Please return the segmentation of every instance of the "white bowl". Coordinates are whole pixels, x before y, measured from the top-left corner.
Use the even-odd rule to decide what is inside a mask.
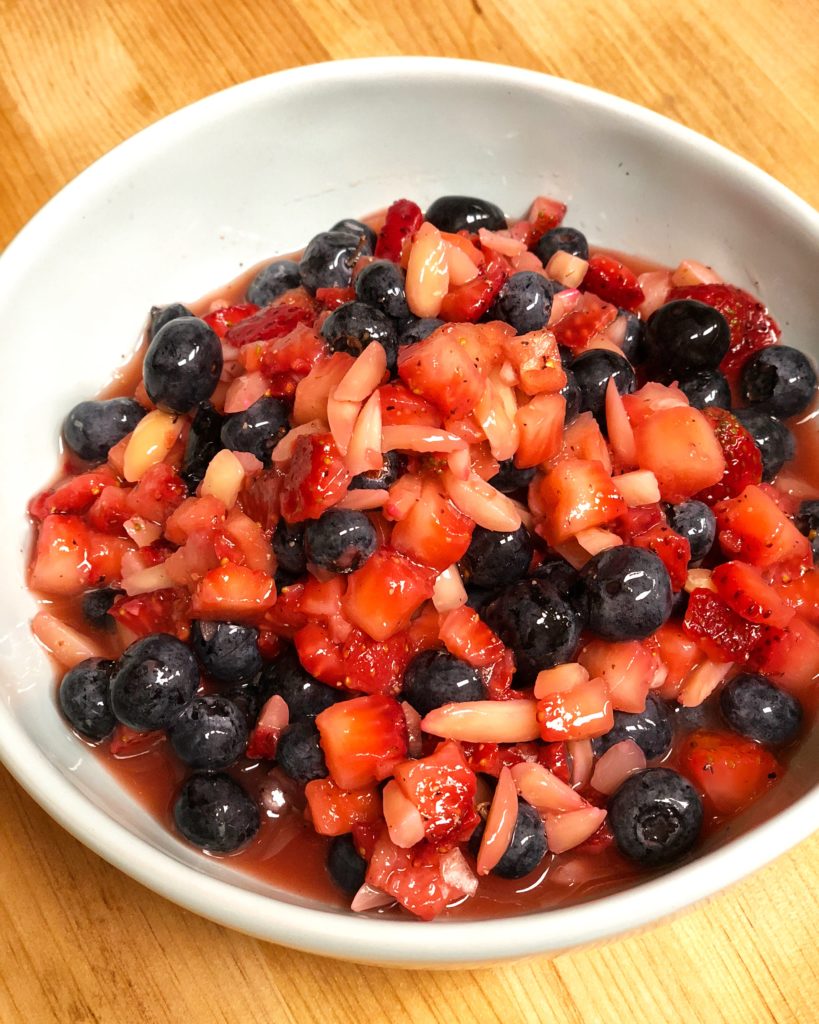
[[[341,217],[369,212],[404,194],[423,203],[451,191],[486,196],[517,215],[535,194],[552,194],[570,203],[569,221],[601,243],[671,264],[687,256],[715,265],[730,281],[753,289],[772,305],[790,343],[805,349],[818,343],[819,215],[783,186],[709,140],[637,106],[579,85],[510,67],[428,58],[390,58],[324,64],[287,71],[235,87],[174,114],[122,144],[71,183],[32,220],[0,259],[0,317],[4,358],[4,428],[0,437],[0,473],[5,481],[0,559],[0,755],[12,773],[58,822],[99,854],[147,886],[198,913],[256,936],[325,955],[382,964],[425,965],[476,964],[565,949],[641,926],[708,896],[775,857],[810,833],[819,817],[819,732],[805,741],[784,781],[696,860],[644,885],[580,906],[481,923],[385,921],[329,910],[291,893],[279,892],[180,843],[128,796],[64,725],[55,709],[52,671],[28,631],[34,605],[22,582],[28,539],[24,503],[54,472],[60,420],[72,403],[98,390],[130,352],[151,303],[196,299],[258,260],[296,248]]]

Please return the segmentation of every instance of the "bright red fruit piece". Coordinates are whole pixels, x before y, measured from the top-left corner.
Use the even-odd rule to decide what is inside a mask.
[[[440,414],[434,406],[424,398],[412,392],[402,382],[393,382],[382,386],[378,390],[381,404],[382,426],[401,425],[433,426],[440,427],[442,422]]]
[[[282,515],[290,523],[319,518],[322,513],[340,500],[346,494],[351,477],[331,435],[321,434],[309,436],[303,436],[298,439],[290,465],[282,482],[280,497]]]
[[[819,570],[813,569],[796,578],[788,576],[775,584],[775,588],[785,602],[810,621],[815,623],[819,622]]]
[[[110,611],[112,617],[137,636],[143,636],[158,632],[167,632],[187,641],[190,630],[190,596],[186,588],[168,588],[129,598],[123,597],[116,600]]]
[[[230,328],[253,315],[259,311],[259,307],[251,303],[242,303],[219,309],[206,315],[202,318],[214,331],[220,339],[224,339],[227,332]]]
[[[223,524],[226,515],[224,503],[212,496],[192,497],[185,500],[176,508],[168,518],[164,528],[165,536],[173,543],[181,545],[195,532],[213,532]]]
[[[784,630],[766,629],[766,635],[754,651],[748,665],[751,669],[764,673],[784,688],[797,692],[814,684],[819,675],[819,630],[799,616],[795,616]]]
[[[342,789],[356,790],[386,778],[398,763],[407,757],[407,728],[403,710],[396,700],[385,695],[375,694],[356,698],[333,705],[319,714],[316,719],[321,745],[332,780]]]
[[[449,741],[440,745],[433,753],[422,759],[405,761],[394,768],[394,777],[404,794],[420,812],[427,840],[437,847],[449,848],[469,838],[479,820],[474,804],[476,789],[476,777],[474,771],[466,764],[462,751],[456,743]]]
[[[264,572],[228,562],[207,572],[197,584],[194,592],[191,609],[193,616],[209,619],[229,620],[233,617],[244,619],[257,617],[273,606],[276,600],[276,589],[273,579]]]
[[[441,319],[454,323],[475,322],[490,308],[504,283],[509,272],[507,262],[499,255],[493,252],[488,255],[486,263],[477,277],[471,281],[452,289],[444,298],[439,315]]]
[[[569,690],[552,693],[537,702],[537,718],[542,738],[547,742],[586,739],[602,735],[613,727],[613,708],[605,682],[599,677],[576,685]]]
[[[629,310],[635,310],[644,300],[643,291],[635,274],[623,263],[611,256],[604,254],[595,254],[590,257],[587,271],[582,283],[582,290],[592,292],[605,301]]]
[[[473,411],[484,391],[485,376],[472,359],[470,354],[458,338],[457,327],[438,329],[425,339],[415,344],[403,346],[399,351],[398,362],[398,374],[414,394],[419,394],[431,402],[448,418],[458,418],[466,416]]]
[[[89,509],[104,489],[109,486],[117,486],[118,481],[111,470],[104,466],[71,478],[60,485],[51,493],[45,492],[31,501],[29,511],[33,517],[42,520],[48,515],[58,513],[83,513]]]
[[[457,898],[474,891],[474,885],[466,889],[467,879],[458,885],[456,879],[462,872],[446,872],[446,866],[455,858],[464,859],[457,851],[441,853],[425,842],[407,850],[393,845],[385,829],[374,846],[366,874],[366,883],[392,897],[405,909],[425,921],[432,920]],[[469,877],[474,883],[474,876]]]
[[[303,666],[316,678],[328,684],[369,694],[395,694],[399,691],[404,672],[418,647],[405,632],[398,633],[384,641],[374,641],[359,629],[353,628],[345,640],[334,640],[327,625],[317,622],[309,622],[295,632],[293,640]]]
[[[387,548],[380,548],[362,567],[349,576],[347,592],[342,602],[343,610],[346,618],[376,640],[385,640],[407,627],[413,615],[424,602],[432,596],[436,571],[420,565],[398,552]]]
[[[397,550],[426,565],[442,570],[456,562],[464,555],[469,545],[475,524],[470,518],[456,508],[444,492],[436,478],[431,478],[424,481],[420,497],[405,517],[395,524],[391,537],[391,544]]]
[[[226,342],[237,347],[241,347],[253,343],[272,340],[285,337],[300,324],[311,325],[315,318],[314,312],[305,306],[298,304],[281,304],[267,307],[231,326],[223,337]]]
[[[631,542],[634,546],[651,550],[661,558],[665,565],[674,591],[680,591],[686,582],[688,564],[691,557],[690,542],[665,524],[658,524],[635,536]]]
[[[651,470],[657,478],[662,498],[673,503],[684,501],[705,488],[712,486],[722,479],[725,468],[725,459],[710,422],[699,410],[684,405],[659,410],[635,426],[634,431],[639,468]]]
[[[702,588],[691,592],[682,627],[688,636],[697,641],[706,653],[715,661],[744,663],[749,659],[757,646],[767,637],[776,636],[778,631],[748,621],[740,616],[713,591]]]
[[[128,495],[128,504],[132,513],[156,523],[164,523],[168,517],[188,496],[187,486],[175,470],[165,463],[159,463],[149,468]]]
[[[758,484],[762,477],[762,461],[759,449],[748,431],[731,413],[716,407],[710,407],[703,410],[703,415],[709,420],[722,450],[725,461],[725,469],[722,479],[696,497],[710,505],[729,497],[734,497],[750,484]]]
[[[376,242],[375,255],[377,259],[387,259],[397,263],[401,261],[405,245],[420,227],[423,222],[423,213],[417,204],[407,199],[399,199],[392,203],[387,212],[385,221]]]
[[[31,586],[48,594],[71,595],[79,594],[88,586],[91,569],[88,560],[88,550],[90,543],[90,532],[81,517],[70,515],[48,515],[40,525],[30,577]]]
[[[441,622],[439,636],[449,652],[474,667],[486,667],[495,663],[504,655],[505,648],[501,640],[480,618],[474,610],[465,605],[447,613]]]
[[[799,532],[793,523],[772,498],[758,486],[749,485],[737,497],[720,502],[714,508],[720,545],[728,555],[735,556],[760,568],[766,568],[777,563],[784,563],[794,571],[813,564],[812,553],[809,540]]]
[[[522,335],[510,334],[504,337],[502,343],[505,356],[518,373],[521,390],[526,394],[532,396],[548,393],[556,393],[566,385],[566,377],[554,334],[545,327]]]
[[[671,699],[676,697],[686,676],[704,656],[697,642],[686,634],[679,623],[669,620],[644,642],[649,647],[655,650],[667,671],[667,675],[660,692],[662,696]]]
[[[593,336],[602,331],[617,318],[618,312],[617,307],[602,300],[592,293],[586,292],[571,312],[564,316],[551,328],[559,345],[565,346],[576,352],[584,349]]]
[[[759,570],[745,563],[737,561],[728,561],[718,566],[713,570],[711,579],[720,597],[735,611],[749,621],[781,628],[787,625],[796,613],[777,592],[772,586],[765,582]]]
[[[559,453],[562,445],[566,403],[564,397],[558,394],[543,394],[535,397],[517,410],[516,421],[519,432],[519,444],[514,457],[515,465],[520,468],[530,468],[543,463]]]
[[[735,813],[752,802],[774,784],[781,774],[781,768],[772,754],[757,744],[733,733],[703,730],[695,732],[685,739],[681,755],[680,769],[703,794],[711,809],[720,814]]]
[[[319,359],[327,353],[326,343],[312,328],[301,325],[286,335],[259,346],[252,360],[246,360],[254,369],[258,369],[271,381],[282,375],[290,375],[299,378],[307,375]]]
[[[328,836],[336,836],[352,832],[354,826],[364,824],[374,824],[381,818],[381,797],[375,785],[353,790],[340,789],[330,778],[309,781],[305,787],[305,794],[312,823],[317,833]]]
[[[600,462],[569,459],[558,463],[544,475],[539,484],[539,498],[546,513],[542,526],[547,540],[551,543],[561,543],[582,530],[608,523],[615,519],[626,510],[626,504],[609,475]]]
[[[133,512],[128,500],[131,492],[131,488],[116,486],[105,486],[86,514],[86,521],[92,529],[111,534],[118,535],[123,534],[123,524],[132,516]]]
[[[317,288],[315,295],[318,302],[326,309],[331,311],[348,302],[353,301],[356,297],[354,288],[348,287],[346,288],[338,287]]]

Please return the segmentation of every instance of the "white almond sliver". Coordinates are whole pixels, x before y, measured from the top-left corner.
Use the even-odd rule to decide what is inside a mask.
[[[125,479],[132,483],[137,482],[152,466],[162,462],[174,446],[183,426],[183,418],[157,409],[150,412],[139,422],[131,435],[124,453],[123,468]]]

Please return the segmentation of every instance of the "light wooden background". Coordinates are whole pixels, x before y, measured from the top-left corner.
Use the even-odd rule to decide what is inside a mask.
[[[747,0],[735,4],[710,0],[559,0],[303,0],[0,0],[0,244],[4,244],[54,192],[97,157],[140,128],[194,99],[249,77],[302,63],[353,56],[423,53],[478,58],[527,66],[588,83],[645,104],[704,132],[754,161],[819,206],[819,0]],[[819,836],[731,891],[670,924],[600,948],[493,970],[420,975],[333,963],[257,942],[199,919],[136,885],[66,835],[0,769],[0,1020],[2,1024],[212,1022],[368,1022],[576,1022],[744,1024],[819,1021]]]

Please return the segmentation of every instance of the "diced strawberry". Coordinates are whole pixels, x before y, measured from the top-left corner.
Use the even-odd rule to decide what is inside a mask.
[[[196,585],[192,603],[192,614],[199,618],[223,620],[257,618],[276,602],[276,589],[272,578],[265,573],[245,566],[228,563],[208,571]]]
[[[606,684],[613,709],[638,714],[644,710],[647,695],[659,666],[657,658],[647,644],[635,640],[614,642],[595,637],[587,643],[578,656],[578,661],[588,671],[590,678],[601,678]]]
[[[703,649],[713,660],[722,662],[731,661],[745,663],[766,635],[778,635],[772,628],[749,622],[736,613],[713,591],[706,589],[695,589],[690,595],[683,625],[685,633],[698,642]]]
[[[259,370],[271,383],[283,375],[292,375],[298,380],[307,375],[320,359],[328,353],[326,344],[313,328],[300,324],[288,334],[250,349],[246,348],[242,350],[242,355],[249,351],[254,351],[254,360],[246,360],[248,369]]]
[[[700,410],[680,406],[660,410],[636,425],[634,430],[639,468],[651,470],[655,474],[664,500],[676,503],[685,500],[722,479],[725,468],[725,459],[710,422]]]
[[[482,677],[489,699],[494,700],[515,700],[527,696],[520,691],[512,688],[511,684],[515,674],[516,667],[513,652],[507,648],[499,660],[481,670]]]
[[[773,755],[757,744],[733,733],[701,730],[686,737],[681,754],[681,770],[703,794],[709,809],[719,814],[733,814],[754,801],[777,781],[781,774],[781,768]]]
[[[667,386],[654,381],[649,381],[643,387],[632,393],[621,396],[623,403],[632,426],[636,428],[640,423],[658,411],[678,407],[689,407],[687,396],[675,385]]]
[[[349,576],[347,592],[343,600],[344,615],[375,640],[385,640],[407,627],[413,615],[424,602],[432,596],[436,571],[420,565],[398,552],[387,548],[381,548],[359,569]]]
[[[762,463],[760,451],[750,434],[734,415],[718,407],[709,407],[702,412],[712,425],[716,437],[722,449],[725,461],[725,470],[721,480],[698,495],[698,499],[712,505],[721,500],[738,495],[748,484],[759,484],[762,477]]]
[[[133,515],[129,502],[130,488],[117,486],[105,486],[86,515],[86,521],[91,528],[98,531],[115,535],[121,535],[123,531],[123,524]]]
[[[515,465],[521,468],[531,468],[547,461],[559,452],[562,444],[566,404],[564,397],[558,394],[544,394],[537,396],[518,409],[516,419],[519,435],[518,447],[514,457]]]
[[[539,499],[547,515],[539,525],[549,543],[561,543],[582,530],[612,522],[626,510],[626,504],[609,475],[599,462],[568,459],[558,463],[544,475],[536,485],[539,492]]]
[[[666,670],[666,678],[660,691],[661,696],[667,699],[674,699],[678,694],[684,679],[703,657],[699,644],[685,633],[680,623],[670,620],[664,624],[649,638],[645,642],[646,646],[655,649],[662,664]]]
[[[581,287],[585,291],[593,293],[605,301],[629,310],[635,310],[643,301],[644,295],[636,276],[626,265],[609,255],[596,253],[589,258],[587,271]]]
[[[244,490],[240,493],[239,500],[242,510],[252,519],[259,524],[264,531],[268,533],[274,529],[279,519],[279,499],[283,477],[279,470],[263,471],[246,485]]]
[[[609,475],[612,471],[612,462],[609,448],[598,423],[590,412],[583,412],[567,425],[564,434],[564,457],[599,462]]]
[[[40,525],[30,575],[30,583],[33,588],[52,595],[76,595],[82,593],[89,585],[91,573],[88,552],[91,541],[90,532],[85,523],[79,516],[54,514],[46,517]]]
[[[415,394],[400,382],[396,381],[382,386],[378,390],[381,403],[382,426],[408,425],[441,427],[442,423],[440,414],[431,403],[419,395]]]
[[[545,741],[580,740],[603,735],[613,727],[613,708],[604,679],[596,678],[576,685],[569,690],[552,693],[537,701],[537,715],[541,736]]]
[[[765,635],[753,652],[749,661],[749,668],[764,673],[782,687],[795,692],[811,687],[819,676],[819,630],[799,616],[795,616],[784,630],[779,630],[763,627]]]
[[[584,349],[595,335],[605,330],[618,316],[618,310],[616,306],[603,301],[591,292],[584,292],[574,309],[550,327],[559,345],[570,348],[574,353]]]
[[[247,758],[251,760],[275,760],[279,737],[289,723],[289,710],[287,704],[280,695],[274,694],[267,699],[250,734],[245,753]]]
[[[608,821],[606,819],[593,834],[583,842],[574,848],[578,854],[589,854],[596,855],[601,853],[613,846],[615,841],[614,834]]]
[[[528,221],[529,229],[524,239],[528,247],[532,246],[548,231],[560,225],[565,217],[567,208],[565,204],[549,197],[538,196],[533,202],[528,215]]]
[[[813,569],[794,579],[790,575],[774,584],[776,591],[784,601],[804,618],[814,623],[819,623],[819,569]]]
[[[686,583],[687,569],[691,557],[690,542],[665,524],[658,524],[635,536],[632,541],[634,546],[651,550],[661,558],[665,565],[674,591],[680,591]]]
[[[376,242],[375,255],[377,259],[386,259],[400,264],[405,246],[423,223],[423,213],[416,203],[406,199],[399,199],[392,203],[387,212],[385,221]]]
[[[433,403],[447,418],[467,416],[475,407],[484,391],[485,377],[459,340],[456,328],[440,328],[425,339],[415,344],[401,347],[398,358],[398,373],[414,394],[418,394]]]
[[[316,722],[330,777],[342,789],[354,790],[363,788],[390,775],[397,764],[407,757],[407,726],[401,705],[394,699],[384,695],[374,694],[331,705],[317,716]]]
[[[766,568],[780,562],[793,570],[812,565],[812,553],[809,540],[798,531],[793,523],[767,493],[757,486],[749,485],[737,497],[720,502],[714,508],[720,545],[728,556],[735,556],[760,568]]]
[[[306,306],[293,304],[282,304],[266,307],[230,327],[223,338],[226,342],[239,348],[254,343],[269,341],[285,337],[300,324],[311,325],[315,318],[314,312]],[[255,365],[247,369],[258,369]]]
[[[317,301],[327,310],[332,311],[336,309],[340,306],[354,300],[357,296],[353,287],[328,287],[326,288],[318,288],[315,293]]]
[[[224,339],[229,329],[235,325],[247,319],[259,311],[259,307],[252,303],[242,303],[219,309],[206,315],[202,318],[214,331],[220,339]]]
[[[381,801],[379,793],[375,785],[353,790],[341,789],[329,778],[310,781],[305,787],[305,795],[314,829],[319,835],[336,836],[352,832],[355,825],[365,824],[374,825],[381,818]]]
[[[487,256],[486,262],[479,275],[471,281],[453,289],[444,297],[439,316],[446,321],[454,323],[476,322],[487,312],[499,293],[509,273],[508,265],[504,258],[495,252],[490,252]]]
[[[360,630],[353,628],[343,640],[333,638],[329,627],[326,623],[308,622],[294,632],[293,640],[303,666],[316,678],[327,684],[364,693],[396,695],[399,691],[406,667],[419,647],[408,632],[401,632],[384,641],[375,641]],[[275,607],[268,616],[275,615]]]
[[[544,328],[520,335],[510,333],[503,338],[504,356],[517,372],[521,390],[526,394],[532,396],[548,393],[557,393],[566,385],[566,378],[554,334],[549,330]]]
[[[503,656],[505,649],[503,643],[491,629],[483,622],[474,610],[465,605],[446,614],[441,621],[439,637],[450,653],[471,665],[477,667],[486,667],[495,663]]]
[[[665,521],[663,512],[659,503],[629,508],[619,517],[616,526],[616,530],[626,543],[631,544],[636,537],[651,530]]]
[[[569,784],[571,776],[569,749],[566,742],[559,741],[538,745],[538,752],[537,761],[545,767],[565,783]]]
[[[79,514],[88,510],[96,500],[106,486],[117,486],[118,482],[112,471],[106,465],[70,478],[61,484],[53,492],[40,494],[30,503],[29,512],[35,518],[42,520],[48,515],[58,513],[70,513]]]
[[[319,518],[322,513],[335,504],[346,494],[351,477],[331,435],[326,434],[299,437],[289,467],[282,482],[280,499],[282,516],[290,523]]]
[[[765,582],[760,572],[754,567],[738,561],[728,561],[717,566],[712,572],[711,579],[720,597],[736,612],[749,621],[781,628],[787,625],[795,614],[794,609],[789,606],[771,585]]]
[[[462,854],[457,849],[442,854],[427,843],[421,843],[410,849],[403,849],[392,843],[385,829],[373,849],[366,876],[367,883],[392,897],[404,908],[423,920],[428,921],[439,915],[448,904],[465,895],[471,895],[477,880],[469,872]],[[457,858],[460,868],[457,872],[447,871],[448,865]]]
[[[156,523],[164,523],[168,517],[188,496],[187,486],[175,470],[167,463],[159,463],[149,468],[128,495],[128,504],[132,513]]]
[[[200,498],[194,497],[184,500],[171,514],[165,523],[165,536],[173,543],[182,545],[193,532],[213,532],[220,528],[225,518],[226,513],[224,504],[217,498],[210,496]]]
[[[88,583],[92,585],[115,582],[122,578],[122,566],[123,558],[134,550],[134,544],[128,539],[111,536],[93,531],[89,531],[88,540],[87,556],[90,569],[88,576]]]
[[[396,766],[393,775],[404,794],[415,806],[421,815],[427,840],[438,848],[449,848],[469,838],[479,820],[474,804],[476,789],[476,775],[466,763],[462,752],[457,743],[448,741],[439,745],[433,753],[422,759],[406,761]]]
[[[442,570],[458,561],[465,553],[469,545],[475,523],[467,516],[460,512],[447,496],[436,477],[424,479],[420,497],[401,520],[394,526],[391,537],[391,544],[398,551],[425,565]]]
[[[190,595],[185,588],[168,588],[130,598],[122,597],[117,599],[109,612],[115,620],[138,637],[158,632],[167,632],[187,641],[190,630]]]

